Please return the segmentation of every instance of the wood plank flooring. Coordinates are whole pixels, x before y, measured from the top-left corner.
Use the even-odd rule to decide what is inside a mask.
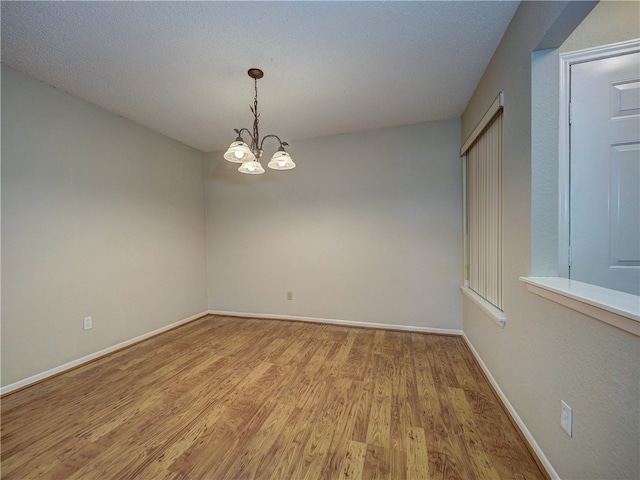
[[[1,406],[1,474],[3,479],[247,479],[536,479],[545,478],[497,400],[483,374],[461,338],[455,337],[271,320],[211,316],[203,318],[59,376],[4,397]]]

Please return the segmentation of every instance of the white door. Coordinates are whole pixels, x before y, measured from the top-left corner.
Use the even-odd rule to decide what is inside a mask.
[[[607,288],[640,295],[640,53],[631,53],[614,57],[571,65],[570,166],[570,278]]]

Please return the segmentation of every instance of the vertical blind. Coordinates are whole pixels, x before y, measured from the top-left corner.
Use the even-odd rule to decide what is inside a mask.
[[[486,126],[482,129],[466,151],[467,163],[466,195],[467,227],[467,252],[469,288],[498,308],[502,310],[502,188],[502,109],[499,109]]]

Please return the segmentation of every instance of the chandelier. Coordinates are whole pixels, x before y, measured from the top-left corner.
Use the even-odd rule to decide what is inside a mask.
[[[253,129],[253,133],[246,128],[234,129],[238,136],[225,153],[224,158],[231,162],[242,164],[238,169],[239,172],[249,174],[261,174],[266,172],[260,163],[260,159],[263,153],[262,147],[266,138],[276,138],[280,145],[278,149],[272,157],[267,166],[272,169],[279,170],[287,170],[292,169],[296,166],[291,157],[283,148],[289,144],[282,141],[277,135],[269,134],[260,139],[258,128],[259,119],[258,108],[258,99],[257,80],[263,77],[264,74],[262,70],[256,68],[252,68],[247,71],[249,77],[254,78],[255,90],[254,105],[250,108],[254,116]],[[250,146],[246,144],[242,136],[243,132],[247,134],[251,140]]]

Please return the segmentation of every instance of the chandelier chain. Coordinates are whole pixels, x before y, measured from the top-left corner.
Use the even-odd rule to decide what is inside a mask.
[[[258,109],[258,97],[257,80],[258,79],[254,78],[254,90],[255,88],[254,105],[252,111],[254,114],[253,137],[255,144],[255,148],[258,149],[259,142],[258,125],[259,121],[258,116],[259,118]]]

